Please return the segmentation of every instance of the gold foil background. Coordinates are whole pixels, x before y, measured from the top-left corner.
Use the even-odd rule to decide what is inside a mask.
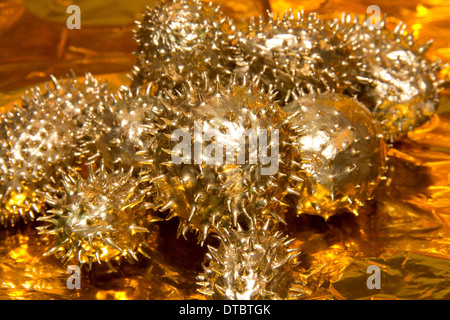
[[[301,248],[300,264],[295,271],[298,281],[304,284],[304,299],[450,299],[450,113],[450,93],[447,89],[442,95],[438,113],[428,124],[410,134],[409,138],[398,143],[389,151],[390,167],[386,183],[378,189],[375,199],[364,208],[358,216],[347,214],[332,217],[326,222],[315,216],[287,216],[288,226],[281,228],[296,240],[290,245]],[[64,76],[72,68],[80,77],[87,71],[108,82],[113,89],[129,83],[126,74],[134,64],[132,30],[146,4],[155,5],[153,0],[122,3],[110,0],[94,1],[84,0],[75,2],[81,9],[81,30],[68,30],[66,26],[66,8],[75,1],[61,0],[0,0],[0,112],[12,106],[29,87],[49,80],[49,75]],[[92,271],[83,270],[81,290],[68,290],[66,284],[69,274],[59,261],[52,257],[41,257],[51,244],[49,239],[37,235],[36,224],[23,225],[10,229],[0,229],[0,299],[204,299],[196,290],[195,279],[207,248],[197,246],[195,235],[186,239],[176,239],[176,221],[160,222],[152,232],[149,242],[153,259],[145,259],[134,265],[123,265],[117,273],[111,273],[104,265],[96,265]],[[244,29],[249,17],[264,13],[268,8],[277,13],[292,8],[296,10],[315,11],[324,16],[340,16],[341,11],[364,14],[369,5],[379,5],[382,14],[387,13],[389,25],[402,20],[421,44],[433,38],[434,43],[427,56],[450,64],[450,4],[443,0],[409,1],[372,0],[352,2],[337,0],[299,1],[295,0],[251,1],[238,0],[226,1],[213,0],[222,3],[222,10]],[[369,290],[366,285],[368,265],[377,264],[381,270],[381,289]],[[448,77],[449,67],[441,71],[441,77]]]

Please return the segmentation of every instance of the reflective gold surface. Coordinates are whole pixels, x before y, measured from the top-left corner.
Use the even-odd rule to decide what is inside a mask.
[[[450,299],[450,113],[450,93],[444,90],[438,112],[431,122],[410,134],[409,139],[399,142],[389,152],[391,166],[385,184],[379,188],[375,198],[356,216],[345,214],[332,217],[325,223],[321,217],[288,215],[288,226],[282,229],[290,236],[298,239],[290,245],[301,249],[300,264],[295,271],[298,281],[304,284],[304,299]],[[20,100],[20,95],[33,84],[49,80],[49,74],[64,75],[72,68],[79,76],[89,71],[108,81],[112,90],[129,83],[125,75],[135,62],[135,58],[131,53],[135,47],[132,38],[133,20],[139,18],[140,6],[153,1],[137,1],[127,10],[119,10],[115,1],[79,1],[82,12],[82,29],[68,30],[65,24],[65,9],[72,1],[35,1],[9,0],[0,2],[0,112]],[[194,235],[187,240],[176,238],[177,221],[159,222],[149,240],[152,259],[142,261],[134,265],[123,264],[118,273],[111,273],[106,266],[98,265],[91,271],[83,270],[81,290],[68,290],[66,284],[69,274],[56,258],[41,256],[51,247],[51,242],[36,233],[35,224],[0,230],[0,299],[205,299],[196,290],[196,275],[202,270],[200,266],[207,248],[198,246]],[[343,11],[364,14],[368,6],[375,4],[389,17],[388,22],[394,24],[400,20],[404,21],[421,44],[434,37],[434,42],[428,57],[450,63],[450,44],[449,31],[450,5],[445,1],[359,1],[352,3],[345,1],[296,1],[292,0],[248,1],[224,1],[223,11],[245,26],[242,20],[270,8],[275,12],[282,12],[288,8],[316,11],[323,15],[334,16]],[[378,265],[381,270],[381,289],[369,290],[366,285],[368,265]],[[440,76],[449,75],[446,67]]]

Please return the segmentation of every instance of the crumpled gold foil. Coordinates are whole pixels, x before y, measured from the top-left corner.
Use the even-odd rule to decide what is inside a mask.
[[[301,248],[300,263],[295,271],[297,282],[303,285],[304,291],[300,299],[450,299],[450,91],[443,92],[437,115],[427,124],[411,133],[408,138],[397,143],[389,150],[390,166],[386,181],[379,187],[375,199],[366,205],[357,216],[346,214],[331,217],[327,222],[317,216],[289,214],[286,218],[288,225],[279,227],[296,240],[290,246]],[[64,76],[71,68],[80,76],[89,71],[108,82],[113,89],[129,83],[126,74],[136,61],[132,53],[135,47],[132,38],[133,20],[139,19],[140,7],[153,1],[137,1],[133,7],[119,15],[107,14],[117,2],[106,0],[76,2],[82,9],[82,28],[78,30],[67,30],[65,9],[71,1],[56,1],[49,8],[44,0],[6,0],[0,4],[0,113],[20,100],[20,95],[32,85],[49,80],[49,74]],[[0,299],[205,299],[197,292],[196,275],[202,271],[201,264],[207,248],[198,246],[194,234],[186,239],[176,239],[177,220],[157,223],[149,238],[151,259],[144,259],[133,265],[125,264],[115,273],[102,265],[96,265],[92,271],[82,270],[81,289],[68,290],[66,282],[70,275],[60,261],[53,257],[42,256],[51,246],[51,241],[36,232],[37,222],[8,229],[0,229]],[[389,17],[388,23],[405,22],[421,44],[434,37],[434,43],[428,57],[450,62],[449,26],[450,8],[445,0],[402,1],[398,2],[363,0],[352,3],[341,0],[326,1],[266,0],[251,1],[223,1],[223,10],[243,27],[250,16],[264,13],[268,9],[278,13],[290,8],[316,12],[326,16],[337,16],[343,11],[364,14],[368,6],[375,4]],[[381,269],[381,289],[368,289],[366,282],[370,274],[366,270],[372,264]],[[448,67],[441,72],[442,77],[448,76]]]

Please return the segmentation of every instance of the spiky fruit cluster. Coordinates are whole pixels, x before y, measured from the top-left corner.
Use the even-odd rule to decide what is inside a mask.
[[[362,56],[367,69],[366,75],[359,75],[355,82],[359,81],[362,85],[362,89],[357,98],[364,103],[373,113],[376,118],[381,122],[384,133],[392,141],[404,135],[409,131],[425,123],[435,113],[439,100],[438,96],[440,84],[436,77],[436,73],[439,69],[439,62],[430,62],[425,55],[432,42],[420,45],[415,42],[413,35],[405,33],[406,25],[400,22],[393,31],[386,28],[385,18],[381,21],[378,29],[371,23],[367,19],[360,23],[357,16],[353,20],[350,15],[343,14],[341,21],[342,26],[352,27],[347,37],[360,43],[362,50]]]
[[[198,277],[200,288],[197,290],[213,299],[240,300],[252,300],[285,299],[289,298],[295,286],[293,271],[299,251],[295,249],[290,249],[289,244],[293,241],[279,231],[272,233],[267,224],[261,227],[244,230],[240,228],[235,229],[223,228],[218,229],[220,244],[218,248],[210,246],[203,265],[204,271]]]
[[[291,147],[288,143],[289,127],[285,113],[271,100],[271,96],[262,92],[255,84],[231,82],[228,86],[223,86],[217,82],[213,85],[207,84],[204,90],[188,86],[179,97],[172,96],[172,101],[161,100],[149,110],[149,118],[153,123],[153,141],[145,155],[147,167],[150,173],[142,178],[150,181],[157,191],[156,201],[161,210],[170,209],[172,215],[180,218],[179,233],[185,235],[189,230],[199,231],[199,241],[204,241],[213,227],[220,226],[235,227],[237,223],[250,224],[258,217],[272,214],[278,221],[282,221],[281,210],[275,210],[286,192],[288,181],[287,173],[300,165],[296,162],[285,162],[280,154],[288,154]]]
[[[76,152],[75,135],[89,108],[104,101],[107,92],[105,86],[99,83],[91,76],[87,74],[85,83],[78,83],[75,77],[59,82],[53,77],[53,89],[46,83],[44,91],[37,87],[22,98],[22,107],[15,106],[13,110],[0,115],[1,127],[0,136],[2,148],[0,174],[0,201],[1,205],[0,222],[3,226],[13,225],[20,220],[27,221],[34,219],[36,215],[43,213],[43,199],[39,193],[45,190],[47,184],[55,186],[60,178],[60,171],[69,166],[76,166],[77,158],[73,156]]]
[[[420,46],[414,42],[413,34],[405,34],[405,26],[402,22],[392,31],[387,29],[383,18],[378,29],[366,19],[361,24],[357,15],[354,19],[349,15],[343,14],[342,19],[319,19],[315,13],[305,14],[298,12],[296,16],[290,10],[281,18],[274,19],[271,15],[268,23],[264,23],[262,17],[256,22],[252,22],[248,34],[239,35],[239,47],[243,54],[248,69],[244,71],[249,76],[258,75],[266,86],[279,92],[278,97],[282,106],[294,100],[296,96],[310,93],[330,91],[355,96],[368,107],[381,123],[385,137],[393,141],[403,136],[409,131],[425,123],[434,113],[437,107],[440,84],[435,74],[440,69],[439,62],[431,63],[425,54],[432,42]]]
[[[352,211],[356,213],[359,206],[371,198],[385,171],[386,147],[379,124],[375,121],[367,108],[352,98],[340,94],[325,93],[327,94],[307,95],[297,100],[283,109],[292,117],[292,126],[303,134],[292,142],[301,155],[303,162],[302,167],[307,174],[307,179],[290,191],[296,205],[298,213],[305,213],[318,214],[326,219],[333,214],[343,211]]]
[[[73,71],[66,79],[57,79],[51,75],[51,83],[44,83],[44,91],[37,87],[29,91],[32,91],[22,98],[22,107],[25,109],[43,108],[59,110],[69,118],[74,119],[79,125],[85,122],[89,113],[101,110],[110,99],[110,91],[106,82],[99,81],[90,73],[85,74],[83,82],[79,82]]]
[[[84,157],[87,165],[100,165],[101,162],[108,171],[125,170],[133,168],[138,172],[140,165],[140,159],[138,151],[147,149],[149,146],[148,136],[147,116],[152,105],[155,104],[158,98],[154,96],[154,86],[150,85],[144,90],[131,90],[127,87],[123,87],[114,94],[110,96],[108,103],[90,113],[77,133],[77,141],[78,153]]]
[[[146,85],[151,82],[155,83],[159,88],[176,88],[183,82],[188,80],[197,85],[201,85],[203,80],[202,75],[205,71],[210,78],[218,76],[223,80],[227,79],[239,62],[239,53],[234,44],[235,40],[234,27],[229,19],[224,17],[219,7],[211,3],[206,4],[199,0],[175,0],[163,2],[153,9],[148,8],[141,21],[137,23],[138,27],[134,37],[138,47],[135,53],[137,57],[137,62],[132,72],[132,87]]]
[[[258,75],[263,83],[279,92],[278,97],[282,105],[292,100],[294,92],[309,93],[320,91],[331,91],[353,93],[358,90],[353,80],[358,75],[364,74],[364,65],[362,61],[360,43],[355,39],[348,37],[347,30],[343,30],[339,23],[319,19],[315,13],[307,14],[299,12],[295,16],[291,10],[281,18],[274,18],[270,15],[269,23],[264,22],[262,18],[251,23],[248,34],[239,37],[239,46],[244,54],[244,59],[248,65],[247,73],[251,76]]]
[[[151,197],[148,190],[139,186],[137,180],[132,177],[132,172],[121,172],[107,173],[102,165],[96,172],[90,166],[88,178],[84,179],[77,173],[64,175],[62,180],[64,191],[55,190],[47,192],[46,201],[53,208],[47,212],[51,214],[37,219],[50,223],[38,228],[41,234],[50,234],[56,236],[56,242],[46,255],[54,254],[65,262],[76,258],[80,264],[88,264],[90,268],[93,262],[105,262],[114,269],[113,262],[119,263],[124,260],[131,262],[138,260],[137,253],[145,254],[145,234],[149,232],[148,228],[153,219],[151,214],[146,211],[146,197]]]

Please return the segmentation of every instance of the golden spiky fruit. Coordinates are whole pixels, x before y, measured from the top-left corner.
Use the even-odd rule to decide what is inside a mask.
[[[299,214],[303,213],[316,214],[326,219],[330,216],[343,211],[350,211],[357,214],[359,206],[371,198],[386,169],[386,146],[380,126],[366,107],[354,99],[347,96],[331,93],[307,95],[293,102],[283,109],[291,116],[293,128],[302,134],[295,138],[292,143],[297,149],[302,158],[302,169],[307,173],[306,180],[289,190]]]
[[[297,263],[296,258],[300,253],[299,249],[289,248],[289,244],[295,239],[289,239],[280,232],[272,232],[268,222],[264,225],[245,230],[239,227],[236,229],[218,228],[218,238],[220,242],[219,248],[208,246],[209,251],[203,264],[204,271],[198,277],[199,291],[212,299],[231,300],[271,300],[287,299],[294,295],[295,279],[293,274],[294,268]]]
[[[202,74],[205,73],[211,78],[218,76],[223,80],[227,79],[240,62],[239,52],[235,45],[234,26],[229,18],[224,17],[219,6],[197,0],[170,0],[162,2],[152,9],[148,8],[143,15],[142,21],[138,21],[134,39],[137,43],[138,47],[135,53],[138,59],[131,73],[132,87],[143,86],[153,82],[160,88],[176,88],[186,80],[200,86],[203,82]]]
[[[217,82],[211,85],[207,81],[205,89],[201,89],[188,85],[179,97],[172,96],[171,100],[163,99],[149,109],[149,123],[147,127],[152,128],[153,142],[147,150],[141,153],[146,159],[144,163],[149,173],[141,178],[149,181],[157,191],[156,202],[162,211],[170,208],[171,216],[180,217],[179,233],[184,235],[190,230],[198,231],[199,240],[203,242],[211,231],[218,226],[235,226],[239,222],[245,225],[252,224],[256,218],[266,215],[274,216],[278,221],[282,221],[282,211],[279,207],[286,192],[288,179],[286,172],[298,172],[299,163],[287,161],[281,156],[290,153],[291,147],[288,139],[290,127],[285,114],[271,99],[271,95],[263,93],[256,84],[232,82],[226,87]]]
[[[84,83],[79,83],[75,77],[59,81],[52,77],[53,85],[46,83],[43,90],[38,87],[31,89],[22,99],[22,107],[16,105],[12,110],[0,115],[1,128],[0,139],[2,147],[0,173],[0,224],[6,226],[15,224],[20,220],[27,222],[34,219],[36,215],[43,213],[43,197],[39,194],[45,190],[47,184],[55,187],[60,178],[60,171],[69,166],[77,166],[75,134],[85,119],[90,109],[104,103],[107,96],[107,90],[106,85],[100,83],[88,74]]]
[[[89,113],[83,124],[77,133],[77,152],[84,158],[87,165],[100,165],[101,162],[108,171],[114,171],[122,169],[127,170],[133,167],[138,174],[141,159],[137,151],[148,148],[150,142],[148,133],[147,118],[151,106],[155,104],[158,98],[153,95],[154,91],[154,86],[150,84],[145,90],[131,90],[123,85],[118,91],[110,96],[108,102]]]
[[[132,171],[108,173],[102,165],[96,172],[90,167],[87,179],[83,179],[78,173],[64,174],[62,182],[65,191],[51,190],[46,194],[46,201],[51,208],[46,215],[37,219],[48,223],[38,228],[40,234],[54,235],[56,240],[52,248],[45,255],[54,254],[65,262],[77,259],[80,265],[87,264],[91,267],[93,262],[101,263],[105,262],[112,268],[123,261],[132,262],[138,260],[138,252],[146,256],[145,249],[146,245],[145,236],[149,232],[148,228],[154,220],[146,202],[151,196],[148,189],[141,188],[136,179],[132,177]]]
[[[294,14],[292,10],[285,13],[283,17],[274,17],[270,15],[268,23],[261,17],[251,23],[248,33],[239,36],[239,47],[242,51],[248,68],[247,75],[251,77],[257,75],[261,78],[261,82],[268,88],[272,88],[278,91],[277,97],[283,105],[292,100],[296,91],[303,93],[310,93],[324,91],[344,92],[350,94],[358,91],[354,78],[358,75],[364,74],[364,66],[362,62],[360,42],[347,36],[348,30],[343,30],[339,23],[325,20],[318,18],[316,13],[305,14],[301,12]]]
[[[31,88],[22,98],[22,107],[25,109],[32,109],[39,107],[50,109],[58,109],[68,117],[75,120],[78,125],[82,124],[86,119],[89,113],[102,109],[109,100],[111,93],[107,83],[99,80],[89,73],[86,73],[82,82],[77,79],[76,75],[72,72],[70,76],[69,75],[64,79],[57,79],[50,74],[51,82],[44,83],[44,91],[39,87]]]
[[[437,72],[440,68],[440,62],[432,62],[427,58],[426,53],[433,41],[421,45],[417,44],[412,33],[405,33],[406,25],[401,22],[392,31],[386,27],[385,17],[379,23],[379,28],[365,19],[361,23],[356,15],[353,19],[350,14],[343,14],[341,19],[335,19],[343,26],[351,29],[348,34],[349,38],[359,42],[362,49],[362,56],[368,72],[364,75],[358,75],[354,82],[359,82],[363,85],[361,91],[358,95],[358,100],[362,101],[373,113],[376,118],[380,121],[385,135],[392,142],[406,135],[408,131],[412,130],[428,121],[435,112],[439,102],[439,94],[441,82],[437,78]]]

